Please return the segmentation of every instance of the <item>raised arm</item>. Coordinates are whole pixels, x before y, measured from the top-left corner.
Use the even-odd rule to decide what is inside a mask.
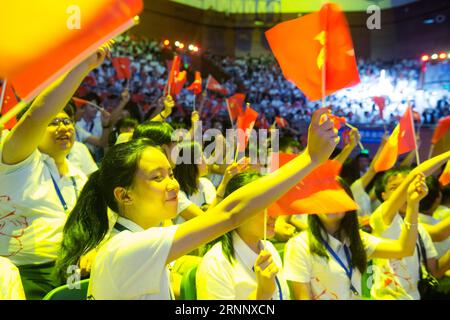
[[[433,242],[440,242],[446,240],[450,235],[450,216],[445,219],[434,225],[426,224],[422,223],[422,225],[430,235]]]
[[[428,194],[428,189],[425,180],[425,176],[422,174],[418,174],[410,184],[407,191],[407,207],[404,222],[400,236],[398,240],[381,239],[372,256],[374,258],[397,259],[413,255],[417,239],[418,225],[418,214],[419,202]]]
[[[21,162],[31,155],[38,146],[45,132],[46,128],[51,121],[67,104],[82,81],[88,74],[93,69],[102,63],[109,51],[107,47],[103,47],[80,64],[46,88],[34,101],[30,108],[20,120],[5,139],[3,150],[2,159],[3,163],[13,165]]]
[[[167,261],[172,261],[198,247],[237,227],[253,215],[262,211],[269,205],[278,199],[301,180],[315,168],[328,159],[339,140],[337,133],[328,117],[321,125],[319,122],[321,117],[327,113],[328,109],[320,109],[314,113],[309,130],[308,145],[303,153],[276,171],[235,191],[215,207],[204,214],[180,225],[177,230]]]
[[[175,106],[175,103],[172,98],[171,95],[167,95],[167,96],[159,99],[161,99],[164,106],[164,108],[160,113],[150,120],[151,121],[155,121],[164,122],[168,116],[169,117],[171,115],[173,107]]]
[[[346,145],[344,147],[340,153],[333,159],[336,160],[343,165],[354,149],[357,145],[360,140],[360,135],[357,129],[355,128],[350,131],[350,142]]]
[[[422,173],[426,176],[430,175],[446,162],[450,157],[450,151],[448,151],[430,159],[424,162],[412,170],[405,179],[395,191],[392,195],[383,205],[382,216],[383,214],[383,221],[386,225],[390,225],[395,215],[405,202],[406,198],[407,190],[409,185],[417,174]]]

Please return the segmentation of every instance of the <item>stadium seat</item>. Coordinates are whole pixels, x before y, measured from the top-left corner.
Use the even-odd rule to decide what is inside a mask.
[[[198,265],[195,265],[185,273],[184,274],[181,281],[180,296],[180,300],[195,300],[197,299],[196,290],[196,274]]]
[[[64,285],[56,288],[49,292],[42,300],[86,300],[89,282],[89,279],[85,279],[71,285],[71,288],[69,288],[69,285]],[[73,287],[79,284],[80,286],[79,288]]]

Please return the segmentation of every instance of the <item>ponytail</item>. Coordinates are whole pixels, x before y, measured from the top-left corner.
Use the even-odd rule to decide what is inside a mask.
[[[56,265],[56,276],[59,281],[64,282],[68,275],[67,272],[70,266],[78,264],[80,257],[86,254],[97,246],[107,234],[109,225],[107,210],[108,207],[102,194],[101,185],[99,184],[100,172],[98,169],[90,177],[81,192],[78,200],[73,210],[69,215],[63,230],[64,235]]]

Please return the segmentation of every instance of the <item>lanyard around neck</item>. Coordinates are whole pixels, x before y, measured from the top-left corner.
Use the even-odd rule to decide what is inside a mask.
[[[57,194],[61,204],[65,212],[68,210],[68,206],[57,183],[54,178],[52,174],[50,173],[51,178],[53,183],[54,188]],[[75,194],[76,198],[78,195],[78,191],[75,178],[73,176],[69,178],[71,179]]]
[[[337,254],[326,241],[322,241],[328,251],[336,261],[344,270],[350,282],[350,289],[353,293],[355,295],[359,295],[359,294],[355,287],[353,286],[352,281],[353,267],[351,263],[351,259],[350,254],[348,247],[344,243],[344,250],[346,257],[348,267],[347,267]]]

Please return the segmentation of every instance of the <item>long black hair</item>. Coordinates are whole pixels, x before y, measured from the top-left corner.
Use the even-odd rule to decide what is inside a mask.
[[[226,197],[238,189],[262,177],[261,173],[253,172],[243,172],[235,175],[228,183],[225,190],[224,197]],[[235,253],[232,238],[232,230],[213,241],[209,243],[205,246],[205,253],[213,247],[216,243],[221,242],[222,244],[222,251],[226,258],[232,263],[235,258]]]
[[[142,153],[149,147],[154,147],[154,143],[148,139],[136,139],[125,143],[116,145],[111,147],[106,154],[102,162],[101,168],[92,174],[82,190],[75,206],[69,215],[63,230],[63,237],[55,268],[56,276],[62,283],[67,276],[68,267],[79,263],[80,258],[99,245],[108,232],[109,227],[108,216],[108,207],[115,212],[120,214],[119,207],[114,195],[114,190],[117,186],[126,188],[132,185]]]
[[[358,220],[356,211],[348,211],[341,220],[338,232],[342,240],[346,238],[350,241],[351,263],[353,267],[357,267],[362,274],[367,266],[367,255],[360,236]],[[324,241],[328,242],[329,238],[324,226],[318,215],[314,214],[308,216],[308,235],[310,252],[319,256],[323,257],[328,260],[329,258],[326,248],[323,243]],[[352,193],[349,187],[342,178],[338,177],[337,180],[349,196],[353,199]],[[322,230],[325,235],[325,240],[322,235]]]
[[[133,139],[142,138],[147,138],[152,140],[155,144],[160,146],[165,145],[169,145],[172,141],[172,135],[174,131],[173,127],[169,123],[165,122],[150,121],[145,123],[139,124],[135,129],[133,135]]]
[[[178,143],[178,148],[179,152],[177,156],[177,162],[179,159],[181,163],[177,164],[176,165],[173,171],[175,178],[179,182],[180,188],[188,196],[195,194],[199,189],[199,182],[200,174],[198,166],[198,161],[197,157],[202,155],[202,149],[199,143],[194,140],[186,140]]]

